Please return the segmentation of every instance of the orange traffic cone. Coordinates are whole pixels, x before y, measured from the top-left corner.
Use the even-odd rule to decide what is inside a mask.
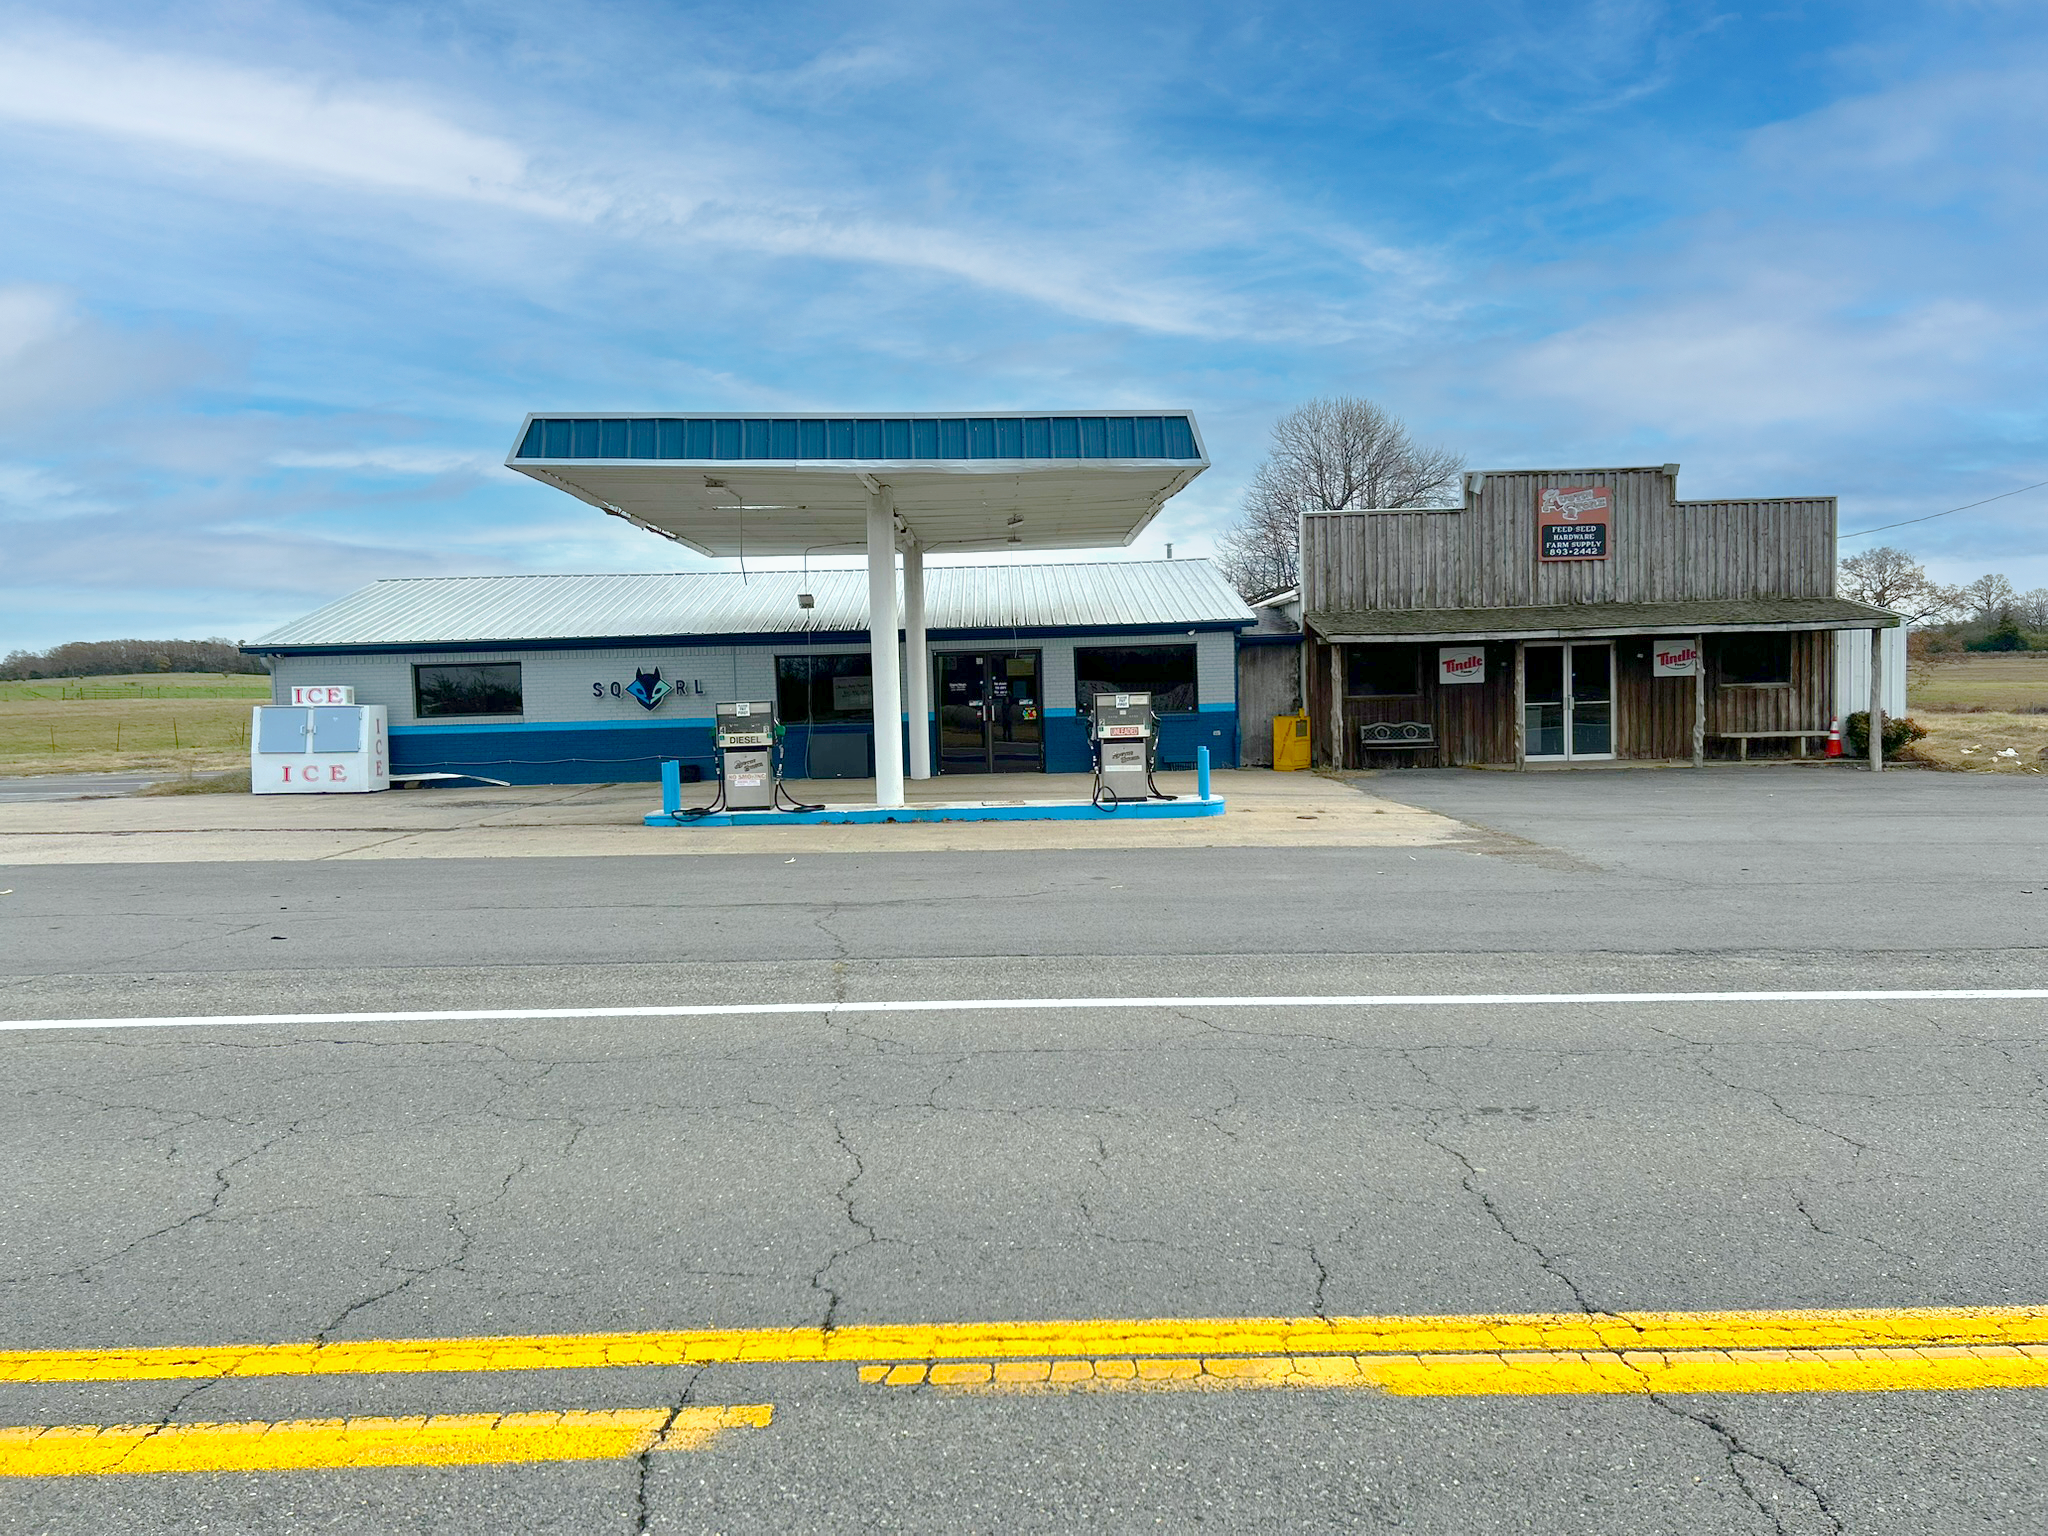
[[[1840,718],[1837,716],[1832,719],[1825,755],[1829,758],[1840,758],[1843,754],[1843,748],[1840,725]]]

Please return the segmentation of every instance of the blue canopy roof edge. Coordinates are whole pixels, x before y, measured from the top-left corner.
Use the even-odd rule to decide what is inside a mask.
[[[507,466],[552,462],[748,463],[789,467],[838,465],[935,467],[945,464],[1054,466],[1085,463],[1210,464],[1192,411],[1101,411],[962,413],[779,413],[773,416],[664,412],[529,412],[506,460]]]

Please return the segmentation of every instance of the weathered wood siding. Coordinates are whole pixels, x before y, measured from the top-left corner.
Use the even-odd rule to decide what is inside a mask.
[[[1659,469],[1490,474],[1461,508],[1307,514],[1303,520],[1302,585],[1304,607],[1310,611],[1538,606],[1555,604],[1834,595],[1835,500],[1830,497],[1743,501],[1675,501],[1673,480]],[[1540,489],[1584,484],[1608,485],[1614,498],[1609,537],[1610,559],[1543,563],[1537,559],[1537,494]]]
[[[1248,768],[1273,766],[1271,722],[1275,716],[1294,713],[1300,706],[1300,645],[1241,645],[1238,652],[1237,696],[1240,726],[1240,763]]]
[[[1343,767],[1457,766],[1514,761],[1514,645],[1487,645],[1485,682],[1444,685],[1438,682],[1435,645],[1422,645],[1421,690],[1418,696],[1399,698],[1346,695],[1343,700]],[[1360,752],[1359,729],[1363,723],[1423,720],[1433,727],[1438,743],[1437,749]],[[1335,647],[1337,678],[1344,677],[1341,653],[1353,647]]]
[[[1720,636],[1705,636],[1704,653],[1711,685],[1708,693],[1707,730],[1709,738],[1731,731],[1824,730],[1830,725],[1832,684],[1831,637],[1827,632],[1805,632],[1791,634],[1791,683],[1783,685],[1748,686],[1724,685],[1719,677]]]
[[[1332,727],[1330,684],[1345,677],[1344,655],[1352,646],[1312,646],[1312,730],[1318,763],[1353,768],[1457,766],[1516,762],[1514,644],[1488,644],[1485,683],[1442,686],[1435,677],[1435,646],[1424,644],[1421,693],[1403,698],[1340,695],[1341,732]],[[1781,685],[1725,685],[1719,680],[1717,636],[1706,636],[1707,683],[1706,727],[1711,755],[1733,757],[1735,745],[1713,739],[1729,731],[1825,730],[1830,722],[1831,638],[1827,631],[1791,634],[1792,683]],[[1623,759],[1671,761],[1691,758],[1694,709],[1693,679],[1655,677],[1649,636],[1615,639],[1615,751]],[[1432,724],[1440,746],[1434,750],[1362,752],[1357,734],[1362,723],[1422,720]],[[1780,749],[1757,745],[1756,754]]]
[[[1649,639],[1629,638],[1616,640],[1616,754],[1621,758],[1658,760],[1691,759],[1695,680],[1688,677],[1655,677]]]

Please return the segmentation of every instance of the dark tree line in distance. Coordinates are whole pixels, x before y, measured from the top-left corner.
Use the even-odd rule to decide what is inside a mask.
[[[7,681],[155,673],[263,674],[269,671],[262,658],[242,655],[231,640],[215,637],[202,640],[153,640],[131,639],[70,642],[40,653],[16,650],[0,661],[0,680]]]

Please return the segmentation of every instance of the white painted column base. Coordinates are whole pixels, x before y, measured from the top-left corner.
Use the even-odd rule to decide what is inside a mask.
[[[905,696],[908,721],[908,777],[916,782],[932,778],[930,712],[930,663],[927,640],[922,546],[914,544],[904,552],[903,563]]]
[[[898,646],[897,588],[893,508],[885,488],[868,494],[867,533],[876,805],[884,809],[904,806],[904,786]]]

